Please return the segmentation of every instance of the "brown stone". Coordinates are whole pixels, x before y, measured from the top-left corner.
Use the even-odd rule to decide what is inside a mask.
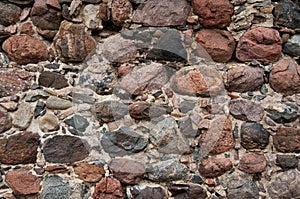
[[[19,7],[13,4],[8,3],[4,2],[0,2],[0,24],[4,26],[8,26],[15,23],[19,20],[22,9]]]
[[[12,126],[12,119],[9,113],[6,112],[8,111],[2,110],[1,106],[0,108],[0,133],[2,133],[11,128]]]
[[[78,164],[74,166],[74,170],[77,175],[78,175],[80,179],[86,182],[96,182],[100,181],[103,177],[105,173],[104,169],[105,168],[94,165],[92,165],[86,162],[81,162],[83,163],[78,163]]]
[[[267,162],[264,156],[265,155],[257,154],[248,154],[244,156],[243,156],[240,161],[238,166],[238,170],[239,169],[244,172],[247,173],[253,174],[254,173],[259,173],[265,171],[267,164]]]
[[[198,184],[194,184],[176,183],[168,183],[167,186],[168,186],[168,190],[172,193],[172,199],[173,197],[176,199],[203,199],[207,198],[207,194],[205,189],[199,185]]]
[[[299,153],[300,151],[300,129],[298,128],[290,128],[282,127],[278,129],[276,135],[273,136],[273,140],[275,148],[280,152],[288,153],[289,152],[295,152]]]
[[[111,13],[107,3],[101,3],[99,9],[99,14],[100,12],[99,16],[101,20],[105,21],[109,21]]]
[[[131,4],[129,0],[113,0],[111,6],[111,18],[113,23],[118,26],[122,25],[125,21],[126,20],[131,16],[133,9]]]
[[[18,133],[8,137],[1,138],[0,141],[0,162],[3,164],[22,164],[35,163],[37,158],[37,149],[39,145],[39,136],[37,133],[25,132],[21,132],[23,133]]]
[[[207,30],[202,30],[197,34],[196,41],[202,45],[212,58],[214,61],[219,62],[227,62],[230,60],[235,49],[235,41],[233,37],[230,32],[223,30],[211,30],[205,29]]]
[[[216,177],[222,175],[233,167],[232,163],[229,159],[225,158],[210,158],[201,160],[199,166],[199,172],[202,176],[210,178]]]
[[[39,84],[46,87],[51,87],[56,89],[60,89],[68,86],[68,82],[64,75],[55,72],[45,71],[41,73],[38,80]]]
[[[20,29],[20,33],[23,34],[31,35],[31,37],[34,33],[33,27],[31,22],[27,22],[23,24],[22,25]]]
[[[300,65],[297,64],[293,59],[289,58],[285,58],[276,63],[272,69],[270,73],[270,77],[269,80],[271,88],[275,90],[276,92],[281,93],[285,95],[291,95],[295,94],[300,93]]]
[[[144,4],[139,5],[133,17],[133,22],[136,23],[141,23],[146,26],[176,26],[185,25],[188,15],[190,11],[190,7],[186,0],[170,0],[166,1],[156,0],[151,0],[153,1],[148,1]]]
[[[236,57],[241,61],[251,61],[256,60],[264,62],[276,62],[281,56],[281,50],[282,48],[281,43],[281,39],[278,31],[274,29],[270,28],[262,27],[258,27],[247,31],[240,39],[237,46],[236,53]]]
[[[258,122],[262,120],[264,114],[264,110],[260,105],[249,100],[234,99],[236,100],[231,100],[229,105],[230,107],[230,113],[234,118],[245,121],[249,121]]]
[[[70,168],[69,170],[66,166],[62,165],[49,165],[51,166],[46,166],[48,167],[44,168],[44,171],[50,172],[51,174],[64,173],[68,173],[70,172]]]
[[[144,175],[146,171],[144,164],[141,163],[130,159],[121,158],[117,159],[112,159],[108,165],[110,171],[112,172],[113,176],[121,182],[127,184],[136,184],[140,182]]]
[[[38,63],[39,61],[43,61],[47,60],[48,56],[48,53],[46,45],[39,39],[31,36],[25,35],[16,35],[18,36],[13,36],[4,41],[2,45],[3,50],[6,52],[10,59],[18,63],[19,64]]]
[[[192,3],[193,7],[193,11],[199,16],[199,21],[202,26],[206,28],[223,28],[227,26],[231,23],[231,17],[233,13],[233,5],[227,0],[193,0]]]
[[[121,199],[123,198],[122,187],[120,182],[119,181],[112,178],[111,178],[105,177],[107,178],[103,178],[96,186],[93,195],[93,199]]]
[[[128,107],[129,113],[132,118],[139,119],[148,119],[161,116],[161,115],[166,114],[171,112],[171,108],[167,106],[151,104],[147,102],[141,101],[133,103]]]
[[[38,178],[26,170],[17,170],[13,171],[10,171],[6,173],[5,177],[5,181],[8,185],[13,191],[15,195],[20,196],[24,196],[33,194],[37,194],[40,190],[41,186],[40,187],[41,180],[42,182],[41,178]]]
[[[225,85],[228,91],[233,92],[241,92],[255,91],[260,89],[264,82],[264,73],[262,69],[256,67],[252,67],[244,65],[240,65],[242,66],[233,67],[228,70],[226,78]]]
[[[97,103],[93,106],[92,111],[96,116],[97,120],[102,124],[102,123],[106,123],[115,121],[119,120],[125,116],[128,112],[128,106],[118,101],[114,101],[108,100],[110,101],[105,101]]]

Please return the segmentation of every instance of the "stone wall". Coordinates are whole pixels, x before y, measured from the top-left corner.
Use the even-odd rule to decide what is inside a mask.
[[[300,166],[299,162],[300,142],[300,59],[300,1],[241,0],[49,0],[1,0],[0,5],[0,40],[2,48],[0,52],[0,199],[27,198],[116,199],[121,198],[138,199],[263,198],[300,198]]]

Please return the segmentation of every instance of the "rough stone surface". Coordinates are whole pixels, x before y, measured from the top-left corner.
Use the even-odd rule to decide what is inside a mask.
[[[64,75],[55,72],[45,71],[41,73],[38,80],[39,84],[46,87],[52,87],[50,88],[60,89],[68,86],[68,82]]]
[[[135,199],[143,198],[152,199],[167,199],[167,192],[163,187],[159,186],[145,185],[147,186],[141,186],[135,185],[137,186],[130,187],[128,192],[126,192],[130,194],[126,195],[130,198]]]
[[[15,134],[11,136],[2,138],[0,140],[0,162],[4,164],[22,164],[35,163],[37,158],[37,149],[39,145],[39,135],[36,133],[27,132],[23,132],[21,133]]]
[[[258,123],[246,122],[242,124],[241,129],[241,145],[246,149],[265,149],[269,142],[269,137],[270,135],[266,129],[264,129],[262,125]]]
[[[84,132],[89,125],[89,123],[87,119],[79,115],[75,115],[70,118],[65,120],[64,122],[73,128],[81,132]]]
[[[265,171],[267,164],[267,162],[264,156],[265,155],[256,154],[252,153],[254,154],[248,154],[242,157],[239,164],[238,168],[242,171],[252,174],[253,173],[259,173]]]
[[[8,112],[4,110],[1,109],[1,106],[0,108],[0,133],[2,133],[11,128],[12,126],[12,118]]]
[[[21,130],[25,130],[30,124],[32,120],[33,116],[33,109],[29,103],[23,103],[18,106],[18,109],[15,114],[13,118],[13,126],[20,129]]]
[[[238,43],[236,53],[236,57],[241,61],[251,61],[255,60],[265,62],[274,62],[278,61],[281,56],[281,39],[278,31],[274,29],[270,28],[263,27],[260,27],[247,31],[241,38]]]
[[[8,26],[15,23],[19,20],[20,15],[22,11],[21,8],[13,4],[2,2],[0,2],[0,24],[6,26]]]
[[[232,163],[229,159],[225,158],[210,158],[201,160],[199,166],[199,172],[201,175],[202,176],[210,178],[216,177],[222,175],[233,167]]]
[[[113,23],[118,26],[122,25],[125,21],[126,20],[131,16],[133,9],[131,4],[129,0],[113,0],[111,6],[111,14],[112,12],[111,18]]]
[[[62,110],[67,109],[71,107],[72,107],[73,103],[71,101],[67,100],[54,96],[51,96],[47,99],[46,104],[47,108],[55,110]]]
[[[98,17],[101,13],[100,7],[99,5],[95,5],[89,4],[85,6],[83,10],[84,20],[85,26],[90,29],[95,30],[103,29],[102,22],[100,18]]]
[[[103,177],[105,173],[104,168],[96,165],[92,165],[86,162],[81,162],[83,163],[79,163],[74,167],[74,171],[79,177],[79,178],[85,182],[89,182],[91,183],[95,182],[99,182]]]
[[[107,178],[103,178],[96,186],[93,195],[92,195],[94,199],[119,199],[123,198],[122,187],[120,182],[119,181],[112,178],[105,177]]]
[[[37,38],[31,36],[25,35],[16,35],[18,36],[13,36],[4,41],[2,45],[3,50],[7,53],[10,59],[20,64],[36,63],[40,61],[46,61],[48,57],[48,53],[47,48],[43,41]]]
[[[297,3],[290,0],[285,0],[276,5],[273,11],[274,19],[274,24],[278,26],[282,26],[292,28],[299,28],[300,26],[300,19],[299,12],[300,7],[298,2],[298,5]]]
[[[283,46],[283,52],[284,52],[292,56],[300,56],[300,34],[296,34],[298,35],[293,35]]]
[[[57,117],[53,114],[49,114],[51,113],[47,114],[39,118],[39,128],[44,132],[48,132],[55,131],[59,129],[59,121]]]
[[[194,184],[175,183],[170,183],[166,186],[168,186],[168,190],[172,193],[172,197],[173,197],[176,199],[205,199],[207,196],[206,190],[202,187],[200,185]]]
[[[41,198],[44,199],[50,199],[57,198],[66,199],[70,198],[71,192],[71,188],[70,188],[68,183],[63,182],[63,179],[60,177],[56,175],[52,175],[54,176],[46,176],[43,182],[43,190],[41,194]]]
[[[43,146],[43,153],[47,162],[60,163],[66,163],[79,161],[85,159],[89,154],[90,147],[86,141],[74,136],[66,135],[58,135],[53,137],[46,140]]]
[[[248,100],[242,100],[239,99],[235,100],[231,100],[230,103],[230,113],[234,118],[239,119],[245,121],[250,121],[257,122],[261,121],[264,114],[264,110],[263,109],[260,105]]]
[[[292,152],[300,152],[300,129],[296,128],[293,128],[281,127],[277,130],[276,135],[273,136],[273,140],[275,148],[280,152],[285,152],[283,153]]]
[[[130,116],[133,118],[138,119],[149,119],[161,116],[165,114],[167,114],[171,112],[171,108],[167,106],[151,104],[143,101],[139,101],[141,102],[136,102],[128,106]]]
[[[120,102],[116,101],[102,101],[104,102],[96,103],[93,108],[93,112],[100,123],[111,122],[119,120],[125,116],[128,112],[128,107],[124,104]]]
[[[299,117],[298,114],[298,110],[299,110],[297,105],[290,103],[275,103],[270,105],[265,109],[267,113],[267,116],[273,120],[275,122],[280,124],[289,123],[295,121]]]
[[[276,157],[276,165],[284,169],[287,169],[296,168],[298,165],[299,160],[298,159],[295,155],[279,155],[279,153]]]

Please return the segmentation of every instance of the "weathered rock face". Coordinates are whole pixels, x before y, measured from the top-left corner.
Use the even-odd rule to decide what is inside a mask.
[[[241,61],[251,61],[256,60],[264,62],[274,62],[278,61],[281,56],[281,39],[278,31],[274,29],[270,28],[263,27],[260,27],[247,31],[241,38],[238,43],[236,51],[236,57]]]
[[[122,25],[125,21],[126,20],[131,16],[133,9],[131,4],[129,0],[113,0],[111,6],[111,14],[112,12],[111,18],[113,23],[118,26]]]
[[[21,130],[25,130],[30,124],[32,120],[33,116],[33,109],[29,103],[23,103],[18,106],[18,109],[13,119],[13,126],[20,129]]]
[[[276,165],[286,170],[287,169],[296,168],[298,166],[298,162],[299,162],[297,157],[294,155],[277,155],[276,158]]]
[[[124,117],[128,112],[128,107],[124,104],[120,102],[116,101],[102,101],[104,102],[96,103],[93,108],[93,112],[100,123],[111,122],[118,120]]]
[[[298,93],[300,93],[300,67],[296,62],[289,58],[285,58],[276,63],[272,69],[270,73],[270,86],[277,92],[281,93],[285,95],[292,95]]]
[[[45,71],[41,73],[38,80],[39,84],[46,87],[51,87],[56,89],[60,89],[68,86],[68,82],[64,75],[55,72]]]
[[[280,124],[289,123],[294,121],[298,119],[298,110],[299,110],[297,105],[290,103],[275,103],[270,105],[265,109],[267,113],[267,116],[273,120],[275,122]]]
[[[299,8],[300,10],[299,4],[290,0],[286,0],[282,2],[281,2],[274,7],[273,14],[275,19],[274,20],[274,24],[278,26],[283,26],[291,28],[298,28],[300,27],[300,23]]]
[[[135,119],[150,119],[161,116],[165,114],[167,114],[171,112],[171,108],[167,106],[151,104],[143,101],[139,101],[141,102],[136,102],[128,106],[130,116]]]
[[[12,118],[9,113],[6,112],[8,111],[2,110],[0,107],[0,133],[2,133],[11,128],[12,126]]]
[[[74,167],[74,171],[79,177],[79,178],[85,182],[91,182],[91,183],[95,182],[99,182],[103,177],[105,173],[104,168],[84,162],[80,163],[79,163]]]
[[[133,22],[136,23],[141,23],[146,26],[174,26],[185,25],[190,9],[190,7],[187,2],[188,1],[182,0],[177,0],[163,1],[155,0],[153,1],[147,1],[145,4],[141,4],[137,9],[133,17]]]
[[[229,159],[223,158],[210,158],[201,160],[199,166],[199,172],[202,176],[211,178],[219,176],[223,174],[227,171],[231,169],[233,167],[232,163]]]
[[[10,59],[20,64],[36,63],[40,61],[46,61],[48,57],[48,53],[46,45],[40,40],[37,38],[31,36],[25,35],[20,35],[16,36],[13,36],[4,41],[2,45],[3,50],[7,53]]]
[[[59,121],[57,117],[53,114],[47,114],[39,118],[39,128],[44,132],[48,132],[55,131],[59,129]]]
[[[238,168],[243,171],[247,173],[258,173],[262,172],[266,169],[267,163],[266,159],[265,159],[264,155],[256,154],[250,154],[243,156],[240,161]]]
[[[67,183],[63,182],[63,179],[60,177],[56,175],[52,175],[54,176],[46,176],[43,182],[43,190],[41,196],[42,199],[59,198],[69,198],[71,194],[71,189]]]
[[[13,4],[8,3],[0,2],[0,24],[6,26],[8,26],[17,22],[18,22],[20,15],[22,11],[21,8]]]
[[[292,56],[300,56],[300,34],[296,34],[298,35],[293,35],[283,46],[283,52],[288,54]]]
[[[130,187],[130,189],[126,192],[130,194],[128,194],[129,199],[130,197],[134,199],[142,198],[153,199],[167,199],[167,192],[163,187],[159,186],[145,185],[147,186],[141,186],[135,185],[137,186]]]
[[[87,34],[84,29],[84,25],[80,24],[74,24],[70,22],[66,21],[63,21],[60,26],[60,27],[59,31],[54,39],[54,46],[58,54],[60,59],[64,62],[74,62],[83,61],[89,53],[90,53],[95,49],[96,45],[95,41]]]
[[[168,190],[172,193],[172,197],[176,198],[189,199],[205,199],[207,196],[206,190],[202,187],[200,185],[194,184],[188,184],[180,183],[176,184],[174,183],[170,183],[166,186],[168,186]]]
[[[242,100],[236,99],[238,100],[231,100],[230,103],[230,112],[233,117],[244,121],[250,121],[257,122],[261,121],[264,114],[264,110],[260,105],[248,100]]]
[[[264,129],[262,125],[258,123],[254,123],[246,122],[247,123],[243,123],[241,127],[241,144],[244,148],[249,149],[254,149],[256,148],[263,149],[268,145],[269,141],[269,133]]]
[[[83,10],[84,20],[85,26],[90,29],[95,30],[103,29],[101,18],[99,18],[99,14],[100,16],[101,14],[100,6],[99,5],[95,5],[89,4],[85,6]]]
[[[93,195],[92,195],[94,199],[119,199],[123,198],[122,187],[120,181],[116,180],[112,178],[106,178],[108,177],[104,178],[96,185]]]
[[[289,152],[299,152],[300,150],[300,130],[296,128],[290,128],[282,127],[278,129],[277,133],[273,137],[274,146],[278,151],[286,153]]]

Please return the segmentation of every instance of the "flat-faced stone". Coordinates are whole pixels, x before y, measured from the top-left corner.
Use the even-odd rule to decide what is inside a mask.
[[[53,114],[49,113],[39,118],[39,128],[44,132],[48,132],[55,131],[59,129],[59,123],[58,118]]]
[[[20,15],[22,11],[23,10],[19,7],[13,4],[8,3],[0,2],[0,24],[6,26],[10,26],[8,25],[15,24],[17,22],[18,22]]]
[[[50,96],[47,100],[46,103],[46,107],[50,109],[57,110],[64,110],[69,108],[73,106],[73,103],[71,101],[67,100],[54,96]]]
[[[33,116],[33,107],[31,107],[30,103],[28,103],[24,102],[26,103],[21,103],[18,107],[18,108],[14,115],[13,120],[13,126],[20,129],[21,130],[25,130],[30,124],[32,120]]]
[[[173,197],[176,199],[203,199],[207,198],[207,194],[205,189],[199,185],[195,184],[176,183],[169,183],[168,185],[167,183],[168,189],[172,194],[172,198]]]
[[[126,20],[130,18],[132,14],[133,8],[129,0],[113,0],[111,6],[111,19],[114,24],[118,26],[122,25],[125,21]]]
[[[235,100],[231,100],[230,103],[230,113],[234,118],[245,121],[250,121],[257,122],[261,121],[264,114],[264,110],[260,105],[248,100],[242,100],[239,99]]]
[[[122,119],[128,112],[128,107],[124,104],[120,102],[116,101],[110,101],[112,100],[108,101],[105,101],[97,103],[92,107],[94,115],[95,113],[96,118],[101,124],[104,123],[116,121]]]
[[[273,11],[274,19],[274,23],[276,26],[280,26],[292,28],[299,28],[300,26],[300,10],[299,12],[300,7],[297,3],[290,0],[286,0],[279,3],[275,6]]]
[[[265,149],[269,142],[269,138],[270,134],[268,133],[266,129],[264,129],[262,125],[258,123],[246,122],[247,123],[243,123],[241,127],[241,144],[244,148],[249,149]]]
[[[81,162],[83,163],[79,163],[74,166],[74,172],[78,175],[80,179],[86,182],[91,182],[89,183],[98,182],[104,177],[105,172],[103,167],[98,167],[100,166],[90,164],[86,162]]]
[[[4,164],[22,164],[35,163],[37,158],[37,149],[39,145],[39,136],[37,133],[25,132],[21,132],[23,133],[18,133],[8,137],[1,138],[0,141],[0,162]]]
[[[259,173],[265,171],[267,164],[267,162],[264,155],[262,154],[256,154],[252,153],[254,154],[248,154],[242,157],[239,163],[238,169],[246,173],[254,174],[252,173]]]
[[[44,199],[50,199],[57,198],[66,199],[70,198],[71,193],[71,189],[68,183],[64,182],[63,183],[63,179],[57,175],[54,175],[50,176],[46,176],[43,182],[43,190],[41,194],[41,198]]]
[[[202,176],[209,178],[217,177],[218,176],[222,175],[233,167],[232,163],[229,159],[225,158],[210,158],[206,159],[202,159],[199,165],[199,172],[201,175]]]
[[[120,181],[117,180],[112,178],[104,177],[95,187],[95,189],[92,196],[93,196],[93,199],[122,199],[123,197],[122,186],[120,182]]]
[[[12,126],[12,118],[9,113],[0,107],[0,133],[2,133],[11,128]]]
[[[298,128],[293,128],[281,127],[277,130],[276,135],[273,136],[273,142],[276,149],[280,152],[288,153],[289,152],[294,152],[299,153],[300,151],[300,129]]]
[[[68,86],[68,82],[64,75],[55,72],[45,71],[41,73],[38,80],[39,84],[46,87],[52,87],[50,88],[60,89]]]
[[[276,165],[284,169],[286,169],[297,168],[299,160],[298,159],[295,155],[282,155],[278,154],[276,157],[276,162],[275,160]]]
[[[136,199],[142,198],[153,199],[167,199],[168,194],[167,193],[167,192],[163,187],[159,186],[148,185],[142,186],[137,185],[127,189],[127,195],[129,198]]]

